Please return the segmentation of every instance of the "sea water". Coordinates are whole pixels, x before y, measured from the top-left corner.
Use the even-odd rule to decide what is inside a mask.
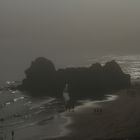
[[[140,77],[140,55],[106,55],[108,56],[104,56],[99,58],[95,58],[89,57],[87,60],[87,65],[91,65],[90,64],[98,62],[102,64],[103,65],[107,62],[113,60],[115,60],[121,67],[124,72],[131,75],[131,79],[139,79]]]

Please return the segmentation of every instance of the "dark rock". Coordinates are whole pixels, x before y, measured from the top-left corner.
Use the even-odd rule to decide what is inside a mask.
[[[50,96],[61,97],[64,88],[66,83],[68,83],[69,87],[70,96],[73,98],[85,97],[98,96],[110,90],[117,90],[130,87],[130,75],[124,73],[119,65],[114,60],[110,62],[107,62],[103,67],[102,65],[98,63],[94,64],[89,67],[70,68],[55,70],[55,68],[53,64],[50,60],[43,58],[39,58],[32,62],[30,68],[25,71],[26,77],[23,81],[23,82],[21,86],[23,90],[29,91],[32,96]]]
[[[106,88],[115,89],[127,88],[130,87],[130,75],[124,73],[118,63],[117,64],[114,60],[110,62],[107,62],[103,68],[104,81],[106,86]]]
[[[42,96],[46,95],[50,96],[54,96],[54,94],[56,91],[56,71],[54,66],[52,62],[49,60],[42,57],[38,58],[32,62],[30,67],[25,71],[26,77],[23,81],[21,86],[21,90],[22,89],[29,92],[32,96]]]

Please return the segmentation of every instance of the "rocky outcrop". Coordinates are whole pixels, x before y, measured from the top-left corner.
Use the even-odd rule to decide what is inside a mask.
[[[32,63],[30,67],[25,71],[26,77],[23,81],[21,86],[23,90],[29,91],[29,93],[33,96],[39,96],[43,95],[50,96],[61,97],[64,88],[66,83],[70,84],[69,85],[69,88],[70,96],[80,98],[78,97],[83,97],[98,96],[98,95],[110,90],[117,90],[130,87],[130,75],[124,73],[119,65],[114,61],[108,62],[103,66],[102,65],[98,63],[94,64],[89,67],[72,68],[60,69],[56,71],[54,66],[52,62],[50,60],[43,58],[39,58],[32,62]]]
[[[63,70],[61,70],[61,76],[59,77],[64,77],[62,78],[66,80],[69,85],[69,90],[71,94],[71,96],[76,97],[86,97],[97,96],[100,94],[104,94],[105,92],[106,91],[123,89],[124,88],[129,88],[130,86],[130,75],[126,74],[122,71],[120,66],[114,61],[110,61],[112,62],[107,62],[103,67],[102,65],[98,63],[94,64],[89,67],[73,68],[67,68]]]
[[[55,91],[56,87],[55,89],[56,82],[55,84],[56,74],[56,70],[52,62],[49,60],[42,57],[38,58],[32,62],[30,67],[25,71],[26,78],[23,81],[21,87],[20,85],[20,89],[25,90],[23,91],[28,91],[28,93],[32,96],[43,96],[45,95],[52,96]]]
[[[130,76],[129,74],[125,74],[122,70],[120,66],[113,60],[114,61],[108,62],[107,62],[103,68],[104,82],[106,88],[115,89],[127,88],[130,87],[131,83]]]

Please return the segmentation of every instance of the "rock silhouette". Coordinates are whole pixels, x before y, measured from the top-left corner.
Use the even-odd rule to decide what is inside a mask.
[[[55,89],[56,83],[55,84],[56,76],[56,71],[55,67],[51,61],[45,58],[41,57],[39,58],[38,58],[34,61],[31,64],[31,65],[25,72],[26,77],[23,81],[21,86],[20,87],[22,90],[27,91],[32,96],[41,96],[46,95],[51,96],[49,95],[53,96],[53,92],[54,94],[56,87]]]
[[[105,91],[116,90],[117,90],[130,87],[130,75],[126,74],[122,71],[120,66],[113,60],[114,61],[108,62],[103,66],[100,65],[102,64],[97,63],[90,66],[91,67],[72,68],[67,68],[62,70],[62,69],[57,72],[58,74],[62,79],[58,80],[61,81],[63,78],[69,85],[69,90],[71,98],[87,97],[91,97],[98,96],[105,94]]]
[[[70,68],[60,69],[56,70],[52,62],[49,60],[45,58],[37,58],[36,60],[32,62],[31,66],[25,71],[26,77],[23,81],[21,86],[19,88],[25,91],[28,91],[31,96],[47,96],[62,97],[62,93],[66,83],[70,84],[69,85],[69,89],[70,97],[73,98],[91,97],[98,96],[102,94],[106,91],[123,89],[124,88],[129,88],[131,84],[130,81],[130,75],[123,72],[121,68],[114,60],[110,62],[107,62],[103,67],[101,64],[97,63],[93,64],[89,67]]]

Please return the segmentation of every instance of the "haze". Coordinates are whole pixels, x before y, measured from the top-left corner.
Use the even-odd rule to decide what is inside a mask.
[[[118,54],[138,54],[140,50],[140,7],[140,1],[136,0],[67,0],[1,0],[0,3],[0,68],[0,82],[7,80],[21,80],[24,76],[24,71],[29,65],[31,61],[37,57],[42,56],[46,57],[52,60],[57,67],[63,67],[69,65],[73,65],[84,64],[88,56],[89,57],[98,57],[103,55]]]

